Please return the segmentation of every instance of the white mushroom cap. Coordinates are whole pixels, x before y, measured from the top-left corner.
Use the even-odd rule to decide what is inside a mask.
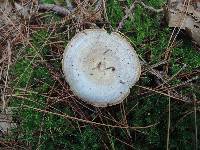
[[[89,29],[81,32],[76,35],[68,44],[66,48],[64,53],[63,64],[63,69],[65,77],[75,95],[76,95],[83,100],[95,106],[100,107],[104,107],[117,104],[123,101],[127,97],[130,92],[130,88],[138,81],[141,71],[141,68],[138,57],[132,46],[127,41],[127,40],[118,33],[114,32],[110,34],[105,30],[101,29]]]

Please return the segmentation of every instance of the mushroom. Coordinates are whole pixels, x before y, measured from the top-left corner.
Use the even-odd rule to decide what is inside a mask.
[[[97,107],[104,107],[113,105],[117,104],[121,102],[127,97],[130,92],[130,88],[138,81],[141,72],[141,68],[138,57],[135,51],[129,42],[123,37],[118,33],[114,32],[110,33],[103,29],[88,29],[79,33],[70,41],[66,47],[63,57],[63,70],[65,78],[74,94],[83,100]]]

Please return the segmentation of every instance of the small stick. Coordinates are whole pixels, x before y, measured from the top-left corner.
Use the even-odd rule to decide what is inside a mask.
[[[52,11],[53,11],[64,16],[66,16],[72,13],[72,11],[60,6],[52,4],[40,4],[38,7],[39,10]]]

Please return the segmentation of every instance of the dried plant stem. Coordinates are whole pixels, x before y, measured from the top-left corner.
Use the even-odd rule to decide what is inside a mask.
[[[196,96],[197,95],[193,94],[194,102],[194,117],[195,131],[195,150],[198,150],[198,134],[197,121],[197,111],[196,102],[197,98],[196,100]]]
[[[168,97],[168,121],[167,134],[167,139],[166,150],[169,150],[169,146],[170,134],[171,118],[171,99],[172,98]],[[169,90],[168,93],[169,94],[170,94]]]

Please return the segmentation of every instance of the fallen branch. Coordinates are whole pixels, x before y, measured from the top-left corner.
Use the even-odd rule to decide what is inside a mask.
[[[40,4],[38,7],[39,10],[52,11],[53,11],[61,15],[66,16],[72,13],[73,10],[69,10],[61,6],[56,5],[52,4]]]

